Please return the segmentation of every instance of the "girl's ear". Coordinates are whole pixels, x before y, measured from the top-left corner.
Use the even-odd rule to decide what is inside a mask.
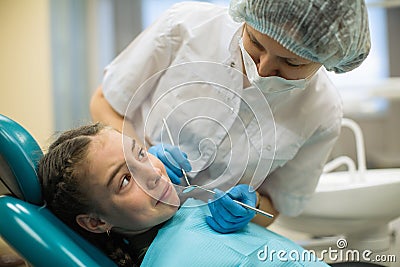
[[[86,230],[90,232],[97,233],[104,233],[111,228],[111,225],[104,221],[98,218],[96,218],[92,215],[86,214],[81,214],[76,216],[76,221],[79,226]]]

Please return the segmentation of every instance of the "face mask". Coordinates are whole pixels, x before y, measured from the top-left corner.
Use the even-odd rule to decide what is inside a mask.
[[[248,78],[251,84],[257,87],[264,93],[273,93],[284,92],[296,89],[305,89],[309,82],[309,80],[312,76],[311,74],[308,78],[295,80],[288,80],[278,76],[262,77],[258,74],[258,71],[255,63],[251,57],[244,48],[242,39],[240,39],[239,44],[241,50],[245,68],[247,74],[247,78]]]

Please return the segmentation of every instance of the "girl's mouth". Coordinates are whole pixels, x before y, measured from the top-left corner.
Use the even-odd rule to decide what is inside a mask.
[[[171,192],[171,188],[172,188],[170,184],[171,183],[166,183],[166,186],[163,191],[161,195],[158,199],[156,203],[156,207],[160,202],[165,202],[165,198],[166,200],[169,196]]]

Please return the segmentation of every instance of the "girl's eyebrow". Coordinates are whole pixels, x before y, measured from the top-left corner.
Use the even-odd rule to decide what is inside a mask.
[[[125,166],[126,166],[126,161],[122,161],[119,165],[117,165],[110,175],[108,179],[108,181],[106,185],[108,188],[113,182],[114,178],[115,178],[117,173]],[[134,151],[136,144],[135,139],[132,139],[131,151]]]
[[[123,162],[122,162],[114,169],[109,178],[106,186],[109,187],[112,183],[114,179],[115,176],[116,178],[116,174],[126,165],[125,161]]]

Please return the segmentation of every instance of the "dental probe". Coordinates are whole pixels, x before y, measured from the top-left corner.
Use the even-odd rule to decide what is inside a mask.
[[[204,190],[210,193],[215,194],[215,192],[211,190],[205,188],[198,185],[191,185],[188,180],[186,173],[183,168],[181,170],[185,178],[186,182],[188,186],[181,192],[186,193],[187,193],[197,188]],[[234,202],[244,207],[254,211],[257,213],[261,214],[269,218],[273,218],[275,216],[271,214],[264,211],[248,205],[239,201],[232,199]],[[172,136],[166,121],[164,117],[163,119],[163,122],[166,128],[167,133],[169,137],[171,144],[175,146],[174,142],[173,141]]]
[[[254,211],[269,218],[273,218],[274,216],[274,215],[246,204],[237,200],[233,199],[232,199],[234,202],[246,208]],[[196,188],[198,188],[206,191],[213,194],[217,194],[215,192],[206,188],[202,187],[198,185],[189,185],[181,192],[186,193],[187,193],[191,191]]]
[[[164,117],[163,120],[163,122],[165,126],[168,136],[172,145],[175,146],[174,142],[172,138],[172,136],[166,121]],[[189,187],[191,185],[188,180],[188,178],[186,172],[182,167],[181,170],[182,172],[186,182]]]

